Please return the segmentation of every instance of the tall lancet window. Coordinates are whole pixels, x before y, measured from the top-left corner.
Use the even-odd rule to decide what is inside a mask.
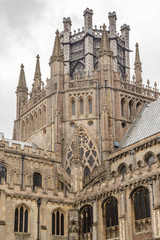
[[[73,99],[71,103],[72,109],[72,115],[75,115],[75,101]]]
[[[92,102],[91,97],[88,101],[89,107],[89,114],[92,114]]]
[[[81,115],[84,114],[84,103],[82,99],[80,101],[80,111]]]

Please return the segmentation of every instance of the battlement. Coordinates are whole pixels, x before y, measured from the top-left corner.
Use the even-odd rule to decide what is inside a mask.
[[[44,150],[39,148],[36,144],[32,143],[32,144],[25,142],[14,140],[9,139],[5,138],[3,133],[0,133],[0,144],[3,144],[4,148],[4,151],[15,151],[19,153],[20,154],[32,155],[47,159],[50,158],[48,159],[56,160],[56,156],[54,152],[49,150],[45,151]]]
[[[149,98],[156,99],[160,96],[160,93],[158,89],[155,87],[157,87],[156,83],[154,87],[150,87],[149,83],[149,81],[147,85],[142,85],[144,84],[139,85],[138,86],[134,80],[130,82],[128,81],[123,80],[125,79],[121,79],[120,84],[120,88],[124,90],[125,91],[130,91]]]

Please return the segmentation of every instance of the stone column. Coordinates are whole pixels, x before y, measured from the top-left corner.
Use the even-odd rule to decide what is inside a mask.
[[[120,193],[120,199],[119,214],[120,218],[119,216],[119,239],[122,240],[126,240],[126,193],[124,189],[122,189]]]
[[[97,229],[98,231],[97,227],[98,223],[98,210],[97,201],[98,200],[94,199],[93,206],[93,240],[98,240],[98,234]]]

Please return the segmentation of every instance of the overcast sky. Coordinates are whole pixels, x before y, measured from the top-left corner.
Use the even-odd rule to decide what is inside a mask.
[[[52,52],[55,34],[56,29],[63,30],[63,25],[62,23],[63,17],[70,17],[72,21],[72,32],[83,26],[83,12],[87,7],[93,10],[93,25],[100,26],[105,22],[108,27],[108,12],[116,11],[117,17],[117,32],[124,23],[129,24],[131,29],[130,34],[130,49],[134,51],[131,54],[131,66],[133,75],[133,64],[135,56],[135,43],[138,42],[140,49],[140,55],[143,71],[143,81],[145,84],[148,78],[153,86],[156,80],[160,89],[160,4],[160,0],[83,0],[10,0],[0,0],[0,132],[4,133],[5,137],[12,138],[13,122],[16,116],[16,95],[15,93],[19,78],[20,64],[24,63],[27,85],[30,92],[33,79],[35,67],[36,55],[39,54],[40,58],[42,78],[44,82],[50,75],[48,62]]]

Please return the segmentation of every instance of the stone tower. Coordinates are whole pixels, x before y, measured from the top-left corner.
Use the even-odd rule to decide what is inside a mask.
[[[40,63],[40,57],[37,55],[33,86],[28,100],[28,92],[25,79],[23,65],[21,67],[21,72],[17,90],[17,117],[14,128],[14,139],[24,141],[32,143],[46,150],[53,150],[56,154],[56,160],[61,163],[68,173],[72,175],[75,170],[75,162],[81,161],[82,175],[85,177],[101,164],[106,158],[109,155],[117,149],[123,136],[143,105],[156,99],[159,95],[156,87],[152,89],[143,85],[141,73],[142,72],[138,44],[136,44],[135,65],[135,78],[130,79],[129,42],[129,35],[130,27],[125,24],[121,27],[121,37],[117,32],[116,22],[117,20],[116,12],[108,13],[109,25],[108,30],[105,23],[101,28],[93,27],[93,11],[87,8],[84,12],[84,26],[81,30],[79,29],[72,34],[71,29],[72,23],[69,17],[63,19],[63,25],[64,29],[60,34],[57,29],[54,44],[53,51],[51,55],[49,63],[50,69],[50,77],[47,79],[45,87],[41,78]],[[75,160],[74,151],[75,125],[78,136],[80,153],[79,160]]]

